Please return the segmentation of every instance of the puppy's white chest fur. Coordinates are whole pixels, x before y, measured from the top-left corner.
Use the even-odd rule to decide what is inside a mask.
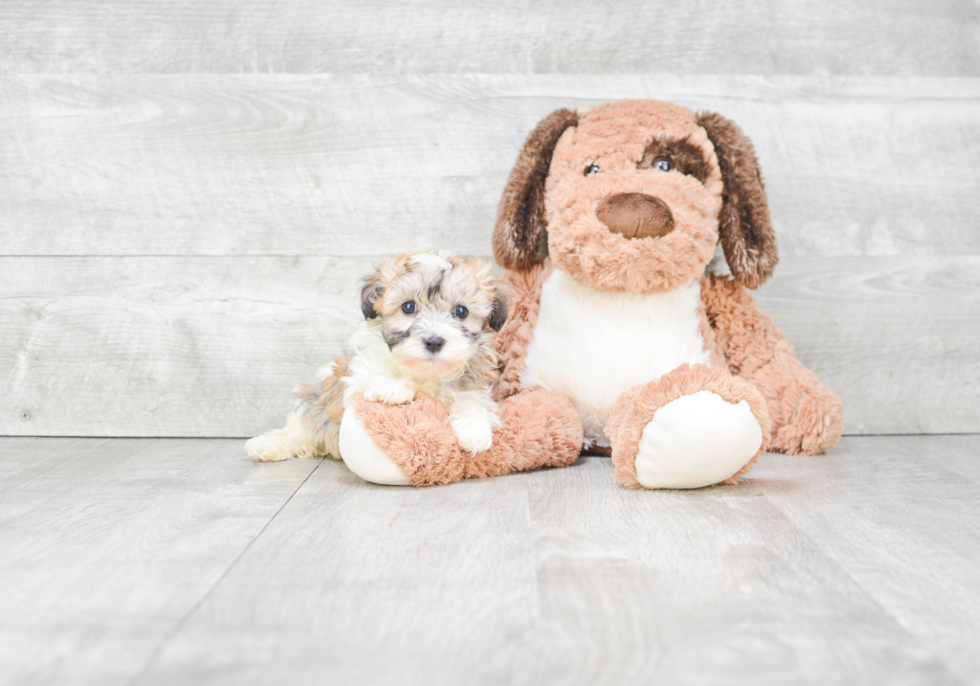
[[[540,386],[566,394],[573,399],[583,422],[586,445],[610,445],[603,431],[611,406],[621,393],[632,387],[655,379],[685,363],[711,364],[699,327],[700,285],[696,280],[671,292],[646,296],[638,294],[596,291],[578,283],[557,268],[543,285],[538,320],[520,381],[526,387]]]

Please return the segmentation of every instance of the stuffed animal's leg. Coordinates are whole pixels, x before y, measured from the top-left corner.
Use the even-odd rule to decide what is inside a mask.
[[[449,421],[446,406],[427,395],[418,394],[412,402],[398,405],[369,402],[359,393],[350,398],[350,405],[343,415],[340,431],[340,452],[345,464],[356,474],[367,481],[385,485],[409,485],[422,486],[451,483],[462,478],[464,464],[455,433]]]
[[[360,394],[353,397],[341,423],[340,451],[346,464],[365,480],[380,484],[425,486],[451,483],[462,478],[475,478],[570,464],[577,458],[582,441],[581,422],[570,400],[558,393],[537,389],[518,394],[501,403],[498,411],[500,426],[495,430],[491,449],[477,453],[461,452],[446,407],[431,397],[419,394],[412,403],[395,406],[366,402]]]
[[[611,409],[605,432],[610,439],[617,478],[628,488],[697,488],[720,483],[736,483],[740,475],[748,472],[768,445],[770,437],[770,420],[764,398],[752,385],[720,368],[701,365],[683,365],[657,380],[632,388],[620,396]]]
[[[820,454],[837,443],[842,433],[843,409],[839,398],[829,389],[820,383],[815,373],[808,369],[798,360],[792,347],[767,315],[758,310],[754,298],[736,281],[712,275],[706,280],[702,290],[702,296],[718,345],[732,373],[751,382],[766,399],[773,425],[770,451],[797,454]]]
[[[466,455],[464,474],[465,478],[477,478],[538,469],[544,467],[560,467],[572,464],[579,455],[583,440],[583,431],[580,418],[571,400],[562,394],[544,389],[531,389],[509,397],[501,403],[498,412],[500,426],[495,429],[492,446],[486,451]]]

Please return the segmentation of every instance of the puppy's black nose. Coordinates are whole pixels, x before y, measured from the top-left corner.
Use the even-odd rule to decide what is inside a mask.
[[[434,336],[424,339],[423,342],[426,348],[432,353],[436,353],[445,345],[445,338]]]

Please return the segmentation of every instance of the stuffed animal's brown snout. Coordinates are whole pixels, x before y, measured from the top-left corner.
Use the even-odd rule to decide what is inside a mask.
[[[658,238],[666,235],[674,229],[674,218],[667,203],[659,198],[641,193],[623,193],[610,196],[602,200],[597,207],[596,216],[611,232],[620,234],[627,238]]]

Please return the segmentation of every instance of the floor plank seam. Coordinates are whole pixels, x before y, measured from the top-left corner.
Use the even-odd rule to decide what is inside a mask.
[[[321,458],[316,465],[284,502],[220,575],[185,615],[177,623],[174,628],[160,643],[150,656],[142,670],[129,682],[130,686],[135,686],[145,677],[169,643],[177,636],[229,574],[238,564],[254,544],[264,533],[323,463],[326,458]]]
[[[924,650],[928,651],[935,663],[943,668],[946,677],[958,686],[968,686],[965,682],[956,675],[951,665],[920,635],[902,619],[884,605],[849,571],[822,546],[800,527],[796,521],[782,508],[765,494],[764,499],[785,521],[800,537],[808,542],[815,551],[819,551],[826,563],[832,568],[837,570],[854,584],[861,592],[867,601],[893,622],[897,628],[919,644]]]

